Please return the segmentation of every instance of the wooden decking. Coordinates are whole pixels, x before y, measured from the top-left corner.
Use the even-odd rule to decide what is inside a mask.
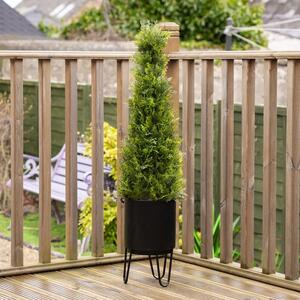
[[[64,299],[80,300],[99,299],[160,299],[164,300],[171,299],[202,299],[206,300],[213,299],[279,299],[300,299],[300,295],[295,292],[276,287],[212,270],[177,261],[174,262],[171,283],[168,288],[161,288],[151,274],[148,261],[138,261],[132,263],[130,276],[128,285],[124,285],[122,281],[122,264],[107,265],[84,268],[72,269],[61,271],[43,273],[2,278],[0,280],[0,299],[40,299],[44,300],[53,299],[57,300]]]

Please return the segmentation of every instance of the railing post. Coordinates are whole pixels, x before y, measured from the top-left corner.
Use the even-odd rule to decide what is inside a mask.
[[[167,75],[168,78],[171,78],[172,93],[171,100],[172,105],[175,119],[177,120],[178,124],[177,129],[177,133],[179,133],[179,121],[178,123],[179,118],[179,60],[170,60],[168,64]],[[179,25],[173,22],[163,22],[159,24],[159,28],[160,27],[162,31],[166,31],[170,34],[165,51],[166,54],[179,51],[180,47],[179,29]],[[176,206],[176,248],[180,247],[178,244],[179,238],[179,205],[177,201]]]
[[[285,278],[291,280],[295,280],[299,278],[299,199],[300,191],[299,187],[300,169],[300,120],[299,116],[300,112],[300,91],[299,87],[300,71],[300,60],[288,60],[287,81],[287,113],[286,146],[286,180],[285,203]]]
[[[264,132],[263,155],[263,232],[262,255],[262,265],[263,273],[268,274],[272,274],[276,272],[275,264],[276,236],[276,176],[277,142],[277,61],[273,59],[274,60],[265,60],[264,65],[264,76],[265,94],[264,113]]]
[[[242,268],[250,268],[253,266],[254,254],[254,180],[255,130],[255,59],[251,60],[243,60],[242,71],[242,142],[241,146],[242,150],[241,173],[241,251],[241,257],[240,262]]]
[[[213,252],[213,225],[212,221],[213,213],[213,92],[214,84],[213,86],[214,74],[214,62],[211,58],[210,60],[202,60],[202,75],[201,86],[202,90],[201,107],[201,211],[200,218],[201,242],[201,257],[207,259],[212,258]]]
[[[65,61],[65,132],[66,154],[66,209],[65,207],[66,215],[66,260],[75,260],[78,258],[77,247],[77,225],[78,219],[77,196],[77,126],[78,122],[77,111],[77,106],[78,102],[77,97],[77,60],[73,59],[69,59]]]
[[[50,76],[51,68],[50,59],[41,59],[38,64],[39,68],[39,162],[40,160],[39,169],[39,243],[39,263],[51,263],[51,74]]]
[[[220,235],[220,242],[221,248],[220,261],[223,263],[232,263],[233,233],[232,234],[233,213],[233,172],[234,140],[234,60],[223,60],[222,66],[223,76],[222,82],[223,84],[223,91],[222,89],[223,96],[221,106],[221,155],[220,178],[220,187],[221,192],[220,201],[221,226]]]
[[[11,59],[10,63],[11,73],[11,173],[12,183],[11,206],[11,266],[18,267],[23,265],[23,59]]]
[[[118,60],[117,63],[117,127],[118,131],[117,138],[117,177],[119,178],[120,171],[121,151],[124,141],[127,135],[129,110],[128,106],[129,90],[129,60]],[[117,201],[117,253],[125,253],[125,240],[124,229],[125,225],[124,220],[124,205],[121,201]]]
[[[195,164],[194,166],[195,142],[195,118],[194,95],[194,60],[183,60],[183,88],[182,121],[182,136],[183,144],[182,148],[184,160],[183,172],[185,180],[185,197],[182,204],[182,252],[185,254],[194,254],[194,180],[195,182],[194,173]]]
[[[92,91],[92,255],[96,257],[103,256],[104,254],[104,219],[103,205],[104,200],[103,189],[104,185],[103,170],[103,142],[104,136],[103,131],[104,109],[103,79],[103,60],[97,60],[93,59],[91,63]]]

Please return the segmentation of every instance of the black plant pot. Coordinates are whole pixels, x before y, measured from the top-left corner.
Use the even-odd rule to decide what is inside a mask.
[[[124,282],[127,283],[128,279],[131,257],[132,254],[148,255],[153,276],[157,279],[162,286],[167,286],[170,280],[170,276],[172,260],[173,248],[175,247],[176,225],[176,203],[174,200],[170,201],[155,201],[133,200],[125,200],[125,250],[124,273]],[[165,274],[166,262],[168,257],[170,258],[168,279],[167,284],[163,284],[162,280]],[[159,256],[164,256],[164,267],[161,275],[159,267]],[[157,275],[155,275],[152,262],[152,256],[155,256],[157,267]],[[127,253],[129,253],[129,259],[127,262]]]

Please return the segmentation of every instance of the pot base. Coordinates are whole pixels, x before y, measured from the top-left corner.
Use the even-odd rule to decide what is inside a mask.
[[[147,254],[149,259],[151,270],[153,277],[159,281],[159,283],[162,287],[166,287],[168,286],[170,282],[172,265],[173,255],[173,250],[169,251],[171,252],[165,253],[158,253],[160,254],[155,253]],[[140,253],[132,252],[126,248],[125,251],[124,261],[123,278],[124,283],[127,284],[129,276],[130,266],[131,264],[132,254],[142,254]],[[153,257],[151,256],[155,256],[156,263],[157,269],[157,274],[155,274],[155,273],[152,261]],[[163,269],[161,273],[159,259],[162,255],[164,259],[163,268]],[[167,263],[168,257],[169,259],[169,265],[167,278],[165,279]],[[129,259],[126,258],[129,253]],[[144,254],[146,253],[141,253]]]

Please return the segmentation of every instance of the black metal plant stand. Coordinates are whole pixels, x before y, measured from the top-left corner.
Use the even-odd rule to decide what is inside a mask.
[[[148,255],[152,274],[154,278],[158,280],[160,285],[163,287],[167,287],[168,286],[170,282],[172,265],[173,254],[173,250],[169,252],[161,255],[156,254],[154,255]],[[128,251],[126,247],[125,252],[124,263],[123,276],[123,280],[125,284],[128,282],[130,267],[132,255],[132,252]],[[164,258],[163,269],[161,274],[159,259],[159,258],[163,257]],[[152,261],[153,257],[156,259],[157,273],[156,275],[155,273]],[[167,262],[168,257],[169,259],[169,268],[167,278],[165,279],[167,263]],[[128,252],[129,252],[129,259],[127,259]]]

